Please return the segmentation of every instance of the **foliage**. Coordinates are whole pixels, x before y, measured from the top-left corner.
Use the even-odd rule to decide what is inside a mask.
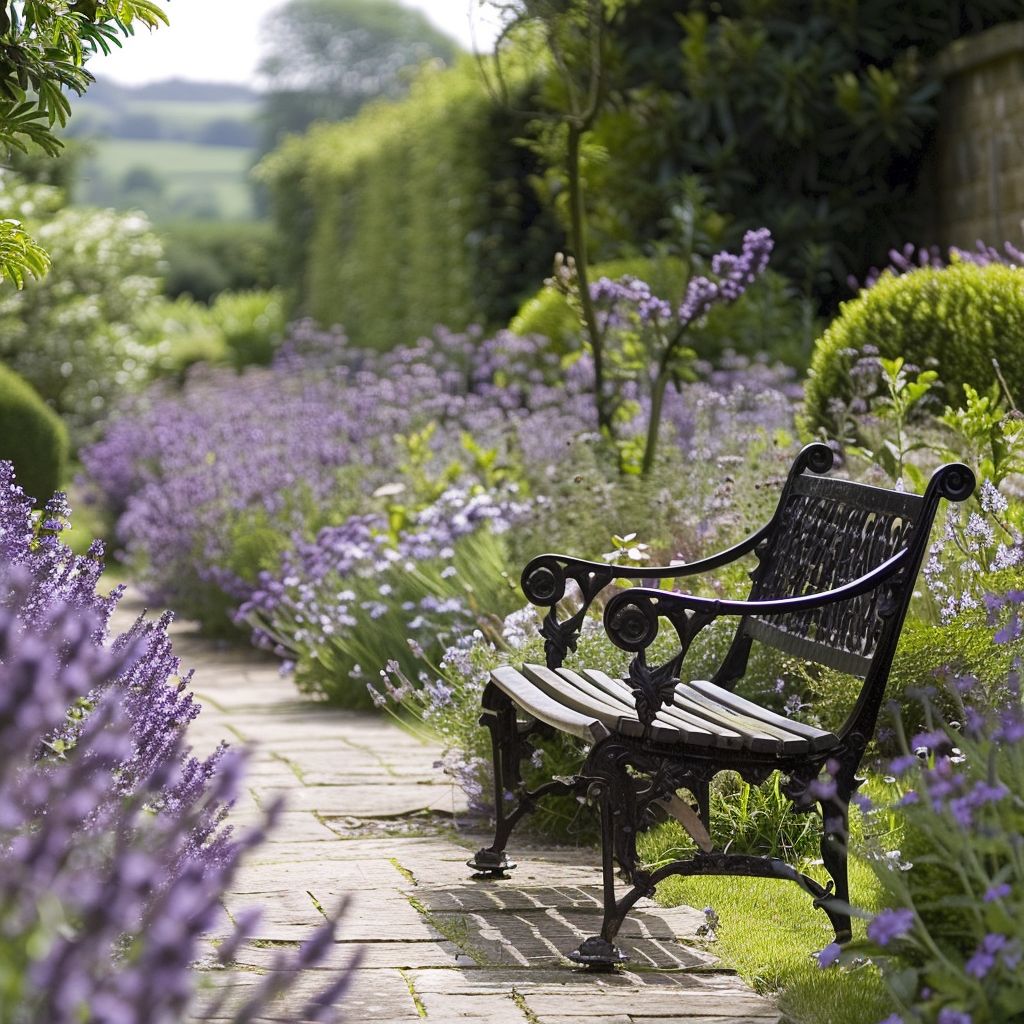
[[[138,309],[134,319],[140,340],[145,347],[149,372],[155,376],[174,376],[181,378],[190,367],[200,362],[224,365],[230,360],[223,332],[215,322],[209,307],[183,296],[173,300],[157,295]]]
[[[269,186],[278,232],[284,285],[289,289],[291,306],[325,324],[342,323],[361,346],[383,349],[430,332],[438,322],[460,329],[473,322],[506,324],[523,293],[535,288],[550,266],[558,236],[550,218],[541,215],[530,181],[537,162],[511,140],[525,130],[524,119],[488,96],[471,61],[464,60],[448,71],[426,70],[417,77],[405,101],[372,103],[349,123],[314,127],[305,137],[290,139],[257,167],[257,175]],[[528,95],[532,83],[522,72],[514,80],[516,97]]]
[[[59,418],[46,405],[30,385],[0,362],[0,458],[11,462],[28,494],[41,501],[60,487],[64,479],[68,450],[67,432]]]
[[[368,706],[371,700],[365,684],[386,664],[394,671],[416,674],[414,650],[436,659],[444,651],[444,638],[471,632],[477,621],[501,615],[510,605],[511,589],[504,570],[508,560],[499,536],[523,513],[509,498],[489,495],[478,488],[447,489],[435,503],[417,513],[398,536],[390,539],[381,516],[353,515],[338,527],[323,527],[313,542],[286,552],[274,572],[262,572],[254,595],[239,608],[235,619],[252,627],[255,643],[288,659],[300,688],[346,706]]]
[[[155,0],[78,0],[69,4],[56,0],[5,0],[0,5],[0,155],[15,150],[28,154],[37,149],[53,157],[63,148],[53,126],[64,126],[71,111],[66,91],[82,94],[94,78],[83,65],[95,52],[109,53],[112,45],[120,45],[119,34],[131,35],[138,23],[152,29],[168,19]],[[38,278],[47,271],[47,254],[18,223],[0,219],[0,283],[9,278],[21,289],[26,274]]]
[[[217,296],[210,309],[211,319],[222,334],[232,364],[239,370],[249,365],[266,365],[271,362],[276,348],[282,339],[285,327],[282,297],[278,291],[254,291],[243,292],[224,292]]]
[[[927,730],[903,740],[903,753],[889,766],[900,781],[902,794],[890,812],[903,819],[907,842],[898,857],[879,857],[871,862],[887,893],[886,908],[874,916],[867,927],[868,950],[883,967],[886,983],[901,1012],[900,1021],[991,1024],[1017,1019],[1024,1010],[1020,965],[1024,942],[1020,901],[1022,888],[1020,839],[1024,824],[1019,796],[1024,779],[1021,745],[1024,734],[1020,688],[1015,667],[999,693],[978,692],[973,677],[949,674],[945,680],[958,707],[955,721],[942,715],[927,694],[922,697]],[[991,617],[1002,622],[996,643],[1019,639],[1018,609],[1020,590],[988,600]]]
[[[884,275],[874,286],[842,305],[840,313],[816,344],[807,381],[804,424],[808,431],[824,430],[833,434],[842,426],[843,413],[854,393],[850,373],[859,355],[870,345],[876,354],[892,359],[901,357],[918,369],[936,369],[947,402],[954,407],[963,403],[966,384],[983,393],[998,382],[995,360],[1013,399],[1024,393],[1024,363],[1012,355],[1024,342],[1024,270],[997,264],[983,266],[962,262],[940,270],[924,268],[900,276]]]
[[[784,277],[767,268],[734,304],[715,306],[701,322],[690,328],[688,342],[699,358],[719,362],[728,351],[752,358],[765,355],[799,369],[805,368],[815,331],[815,322],[807,302],[799,297]],[[524,301],[509,324],[509,329],[520,334],[538,333],[550,338],[560,351],[570,351],[579,347],[579,320],[563,293],[549,277],[541,289]],[[680,284],[686,278],[680,257],[667,255],[656,257],[631,257],[596,263],[592,268],[593,277],[614,279],[630,276],[646,281],[654,292],[675,301],[681,298]]]
[[[185,744],[185,728],[199,713],[166,632],[170,615],[152,623],[140,618],[127,633],[107,643],[107,624],[122,589],[103,599],[95,593],[102,570],[102,546],[94,545],[86,556],[75,556],[59,540],[68,512],[62,495],[53,496],[42,515],[33,514],[7,463],[0,463],[0,712],[0,796],[4,809],[0,840],[5,852],[0,871],[0,1020],[5,1024],[40,1020],[69,1024],[85,1019],[143,1024],[173,1024],[194,1011],[198,976],[193,967],[207,941],[204,936],[221,918],[221,899],[232,883],[241,857],[261,840],[261,828],[234,839],[222,820],[240,788],[244,758],[221,747],[205,761],[196,759]],[[274,996],[290,987],[295,973],[272,974],[233,1019],[237,1024],[269,1009]],[[329,946],[336,923],[332,919],[288,967],[292,971],[319,961]],[[228,964],[256,923],[252,913],[242,916],[219,948],[219,963]],[[308,1001],[303,1018],[323,1013],[347,979],[343,976]],[[221,1012],[209,1004],[204,1015]]]
[[[381,0],[291,0],[283,6],[272,11],[263,24],[264,50],[258,71],[265,85],[261,117],[264,135],[264,152],[272,148],[287,134],[301,134],[315,121],[340,121],[353,117],[365,103],[379,97],[400,98],[417,68],[427,62],[452,63],[458,46],[419,11]]]
[[[735,245],[745,229],[766,225],[779,243],[775,266],[803,291],[829,304],[849,273],[860,274],[917,225],[910,195],[937,109],[938,85],[929,63],[939,50],[958,37],[1019,16],[1019,8],[1009,0],[904,7],[896,12],[883,0],[846,4],[791,3],[778,0],[693,0],[683,5],[670,0],[618,4],[607,37],[607,102],[593,129],[594,157],[584,169],[589,194],[608,198],[593,208],[592,225],[597,256],[658,239],[674,242],[666,213],[680,196],[684,176],[698,179],[712,208],[726,217],[733,233],[722,242]]]
[[[142,385],[149,377],[149,355],[134,325],[138,310],[160,293],[157,267],[161,249],[142,216],[64,207],[51,212],[60,201],[60,194],[45,186],[7,186],[9,178],[3,177],[0,205],[16,204],[41,219],[34,232],[53,257],[54,267],[44,279],[27,283],[23,290],[0,293],[0,357],[32,384],[48,404],[64,417],[75,432],[102,417],[113,395]],[[43,224],[41,215],[51,214]]]
[[[50,263],[48,255],[25,230],[19,221],[11,219],[0,220],[0,282],[11,279],[20,290],[24,285],[26,275],[36,278],[42,277],[49,270]]]
[[[98,52],[109,53],[112,45],[120,45],[119,34],[131,35],[139,24],[151,29],[168,22],[160,6],[152,0],[123,0],[65,4],[51,0],[11,1],[0,6],[0,40],[3,44],[0,62],[0,147],[26,151],[31,144],[54,156],[62,146],[53,129],[54,124],[65,125],[71,109],[65,91],[82,94],[94,79],[83,64]]]
[[[176,222],[159,226],[158,231],[164,247],[164,291],[171,299],[186,293],[198,302],[210,303],[221,291],[271,290],[277,283],[274,250],[277,243],[272,226],[262,222],[217,222]]]

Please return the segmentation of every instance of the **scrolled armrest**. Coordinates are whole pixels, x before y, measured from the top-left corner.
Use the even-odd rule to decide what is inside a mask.
[[[647,649],[657,635],[659,617],[667,617],[678,630],[689,616],[698,616],[707,622],[722,615],[771,615],[808,611],[853,598],[870,591],[902,570],[909,560],[911,551],[904,549],[867,573],[840,587],[828,591],[766,600],[725,600],[651,588],[632,588],[616,595],[607,604],[604,615],[604,626],[612,642],[623,650],[637,652]]]
[[[756,549],[768,532],[770,524],[766,525],[732,547],[694,562],[665,566],[620,566],[553,553],[542,554],[531,560],[523,570],[521,581],[522,590],[531,603],[544,607],[553,607],[564,596],[567,579],[573,579],[585,594],[597,582],[601,582],[600,590],[616,579],[665,579],[680,578],[705,572],[732,562]]]

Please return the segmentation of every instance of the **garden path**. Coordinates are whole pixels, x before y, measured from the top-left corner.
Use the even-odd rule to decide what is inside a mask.
[[[253,745],[246,790],[231,816],[238,825],[259,821],[261,811],[278,793],[287,795],[287,808],[265,844],[250,854],[226,902],[226,914],[256,903],[263,911],[257,937],[241,948],[234,969],[209,973],[213,986],[234,985],[240,997],[251,989],[282,947],[296,946],[343,898],[352,897],[326,962],[298,981],[297,993],[311,995],[359,949],[363,959],[343,1004],[348,1022],[486,1021],[490,1024],[649,1024],[673,1020],[696,1024],[763,1024],[779,1020],[775,1009],[730,972],[716,968],[714,956],[689,943],[704,916],[691,908],[664,909],[648,902],[626,922],[619,942],[631,957],[630,970],[593,977],[569,968],[559,954],[600,929],[600,877],[595,853],[515,843],[520,867],[507,881],[474,883],[464,862],[484,837],[455,832],[452,819],[464,809],[458,794],[434,764],[439,752],[378,715],[329,709],[305,700],[269,659],[199,637],[188,622],[171,626],[177,656],[196,671],[193,685],[204,710],[189,732],[196,752],[204,754],[222,740]],[[143,605],[131,592],[116,613],[115,630],[124,629]],[[286,1010],[272,1020],[293,1021]]]

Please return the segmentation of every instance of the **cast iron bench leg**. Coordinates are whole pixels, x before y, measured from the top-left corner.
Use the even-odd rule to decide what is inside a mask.
[[[488,683],[482,697],[483,712],[480,721],[491,733],[493,760],[495,817],[495,836],[490,847],[481,849],[466,863],[480,875],[500,878],[517,866],[504,853],[508,840],[517,823],[536,806],[537,801],[547,795],[579,792],[582,784],[575,778],[553,780],[531,791],[525,790],[520,769],[521,761],[531,755],[533,748],[528,739],[532,733],[546,731],[548,727],[539,722],[523,727],[517,721],[517,705],[493,683]]]

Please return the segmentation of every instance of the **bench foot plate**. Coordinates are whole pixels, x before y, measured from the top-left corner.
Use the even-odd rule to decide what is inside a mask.
[[[597,971],[608,971],[627,962],[629,958],[620,951],[614,944],[599,936],[592,936],[582,942],[577,950],[567,954],[567,958],[578,965]]]
[[[510,861],[504,852],[496,853],[487,849],[481,849],[470,860],[465,863],[477,873],[490,875],[494,877],[503,877],[505,873],[516,868],[516,863]]]

